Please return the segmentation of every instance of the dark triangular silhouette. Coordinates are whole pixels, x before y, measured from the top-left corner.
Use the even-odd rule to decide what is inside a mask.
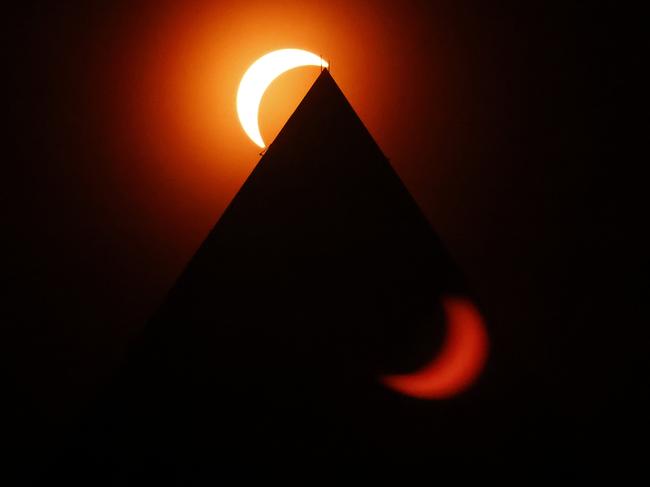
[[[440,294],[463,292],[461,279],[425,217],[331,76],[323,71],[187,266],[131,353],[118,381],[87,428],[88,437],[103,438],[97,458],[126,458],[126,463],[167,457],[192,462],[204,454],[214,461],[230,457],[256,459],[276,455],[333,461],[361,454],[416,451],[424,442],[401,431],[405,423],[393,420],[407,400],[385,389],[377,379],[383,373],[410,370],[432,357],[443,333]],[[432,413],[420,408],[415,416]],[[419,428],[432,428],[426,421]]]

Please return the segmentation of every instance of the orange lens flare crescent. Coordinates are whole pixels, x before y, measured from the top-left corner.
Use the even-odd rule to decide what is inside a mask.
[[[431,362],[413,373],[389,375],[382,377],[382,381],[388,388],[405,395],[421,399],[442,399],[451,397],[465,390],[478,378],[486,362],[489,344],[485,324],[482,317],[472,302],[464,298],[446,297],[442,302],[446,317],[447,335],[441,351]]]

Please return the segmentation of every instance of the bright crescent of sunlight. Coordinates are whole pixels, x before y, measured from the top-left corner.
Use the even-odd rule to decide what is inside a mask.
[[[319,56],[304,50],[296,49],[281,49],[269,53],[261,57],[250,66],[240,82],[237,94],[237,111],[240,122],[245,132],[255,144],[262,148],[267,147],[260,133],[258,118],[260,103],[265,92],[274,80],[282,74],[294,68],[305,66],[318,66],[322,68],[328,68],[328,63]]]

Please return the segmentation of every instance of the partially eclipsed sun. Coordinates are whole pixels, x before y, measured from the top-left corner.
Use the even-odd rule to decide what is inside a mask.
[[[487,359],[488,347],[488,339],[485,324],[479,312],[470,300],[456,297],[445,297],[442,302],[445,311],[447,335],[441,351],[432,361],[420,369],[411,373],[383,376],[382,381],[387,387],[405,395],[421,399],[443,399],[456,395],[470,386],[479,376]]]
[[[240,83],[237,94],[237,111],[240,122],[244,130],[251,140],[261,148],[266,147],[259,129],[258,116],[260,103],[265,92],[270,85],[278,76],[294,68],[305,66],[319,66],[324,69],[330,65],[320,57],[310,52],[298,49],[281,49],[266,54],[253,63],[245,73]]]

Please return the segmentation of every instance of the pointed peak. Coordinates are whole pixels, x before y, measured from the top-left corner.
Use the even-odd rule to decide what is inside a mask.
[[[328,78],[332,79],[333,82],[333,78],[329,69],[330,68],[324,67],[319,77]]]
[[[319,75],[312,86],[313,88],[319,85],[325,85],[338,90],[341,91],[333,76],[328,68],[323,68],[322,72]]]
[[[321,72],[312,85],[305,96],[303,102],[310,97],[313,92],[318,92],[322,90],[333,90],[340,93],[343,98],[345,98],[340,88],[331,74],[331,73],[327,68],[323,68]]]
[[[325,67],[322,67],[321,72],[321,73],[318,78],[323,77],[332,77],[330,72],[329,68]]]
[[[336,81],[329,70],[330,69],[324,68],[310,89],[310,91],[314,89],[327,89],[332,90],[338,92],[344,99],[345,97],[342,91],[338,85]]]
[[[376,146],[376,143],[327,68],[324,68],[314,82],[291,116],[264,153],[265,159],[271,153],[278,150],[278,145],[295,147],[299,145],[313,148],[320,147],[332,140],[333,132],[342,132],[334,128],[348,127],[340,135],[349,130]]]

